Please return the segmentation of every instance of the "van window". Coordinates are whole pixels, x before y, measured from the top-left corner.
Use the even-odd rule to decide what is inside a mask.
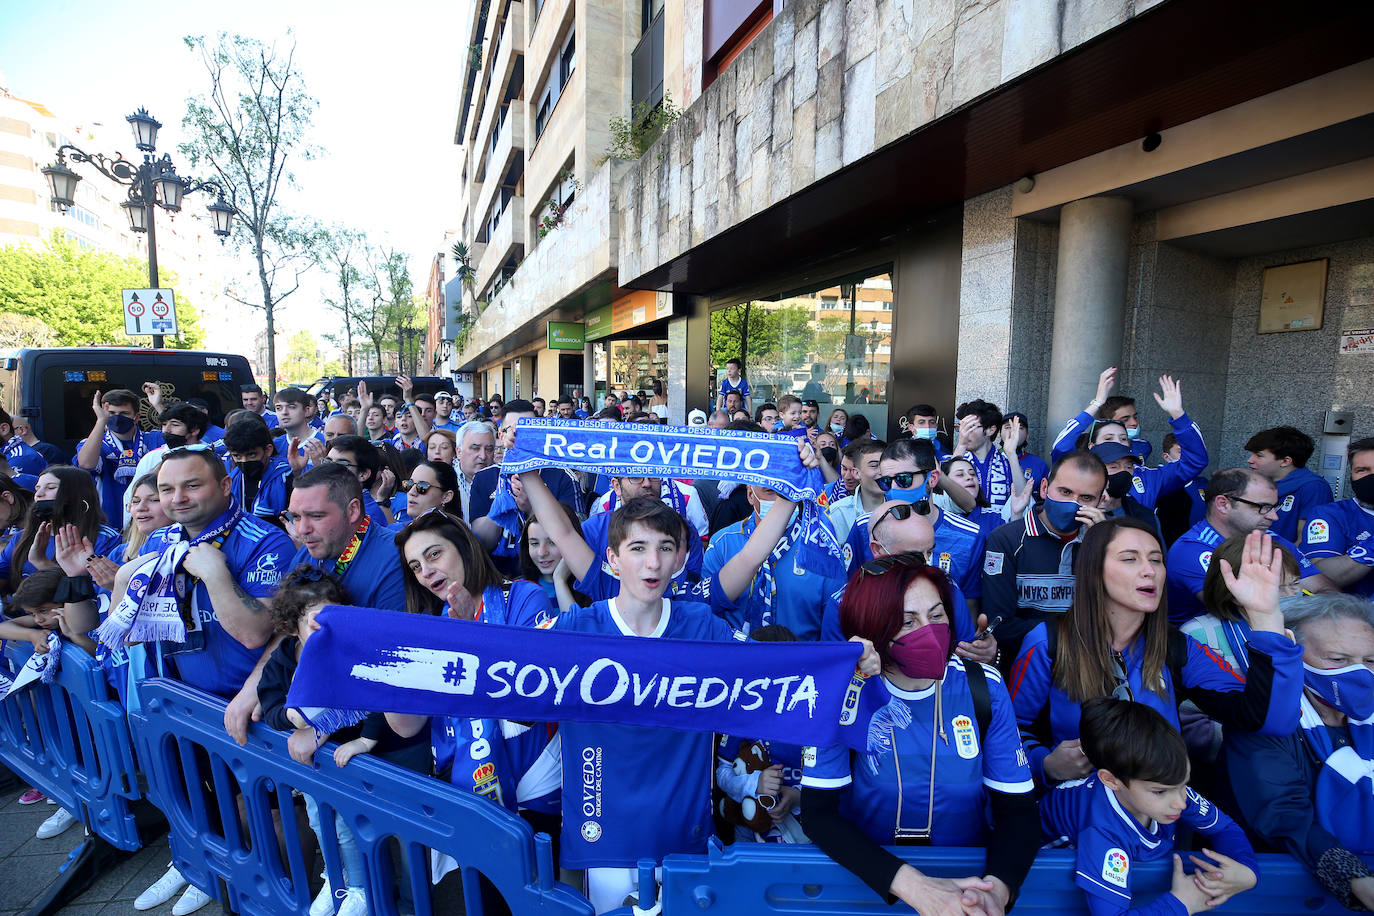
[[[164,406],[179,400],[201,398],[210,405],[210,416],[213,423],[222,426],[226,411],[241,407],[240,385],[252,379],[238,379],[232,369],[185,366],[110,365],[104,368],[75,369],[58,366],[46,366],[39,374],[44,437],[48,441],[78,441],[89,434],[95,420],[91,404],[95,393],[120,388],[132,390],[140,399],[140,426],[146,430],[155,428],[154,418],[142,387],[143,381],[157,381],[164,390]]]

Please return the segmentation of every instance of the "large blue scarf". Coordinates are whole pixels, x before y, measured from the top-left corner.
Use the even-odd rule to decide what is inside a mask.
[[[1313,806],[1318,822],[1345,847],[1358,854],[1367,855],[1374,852],[1374,717],[1362,721],[1348,720],[1351,744],[1338,748],[1306,693],[1301,702],[1300,726],[1307,741],[1323,764],[1317,775]]]
[[[502,473],[514,474],[549,467],[572,468],[615,476],[706,479],[740,482],[767,488],[801,505],[801,515],[789,535],[790,543],[800,547],[799,564],[808,571],[843,567],[842,552],[834,531],[815,501],[826,490],[821,470],[803,466],[794,437],[746,431],[566,420],[521,418],[517,426],[516,445],[505,454]]]
[[[331,606],[318,614],[319,630],[307,641],[288,695],[288,706],[527,721],[585,721],[720,732],[815,746],[845,745],[867,751],[880,749],[892,722],[891,698],[879,678],[863,678],[854,672],[860,648],[852,643],[703,642],[665,639],[647,639],[468,622],[385,610]]]

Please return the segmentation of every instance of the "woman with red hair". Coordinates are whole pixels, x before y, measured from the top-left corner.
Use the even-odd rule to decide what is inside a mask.
[[[996,670],[954,657],[955,640],[950,626],[951,590],[945,575],[917,554],[898,554],[866,563],[846,588],[839,612],[844,636],[870,640],[882,661],[881,679],[866,679],[861,690],[885,690],[891,700],[870,725],[867,753],[843,747],[809,749],[802,781],[802,822],[809,839],[890,902],[900,898],[924,916],[970,912],[1001,914],[1011,905],[1039,847],[1039,829],[1032,782],[1007,692]],[[918,845],[987,847],[985,874],[951,880],[925,875],[882,846]]]

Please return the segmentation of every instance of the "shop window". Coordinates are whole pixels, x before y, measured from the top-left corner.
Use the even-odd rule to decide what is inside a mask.
[[[755,405],[789,394],[818,401],[823,419],[828,415],[827,405],[859,409],[869,420],[875,437],[887,439],[886,402],[891,375],[892,309],[893,295],[890,274],[876,271],[866,276],[850,277],[813,290],[783,295],[774,299],[743,302],[715,310],[710,317],[710,352],[712,364],[721,375],[727,359],[743,356]],[[884,405],[872,409],[863,405]]]

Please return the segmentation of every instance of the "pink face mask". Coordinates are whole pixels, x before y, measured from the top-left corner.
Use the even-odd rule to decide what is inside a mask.
[[[949,658],[949,626],[943,623],[931,623],[910,632],[893,641],[889,649],[889,655],[896,666],[905,676],[917,679],[938,679],[942,677]]]

